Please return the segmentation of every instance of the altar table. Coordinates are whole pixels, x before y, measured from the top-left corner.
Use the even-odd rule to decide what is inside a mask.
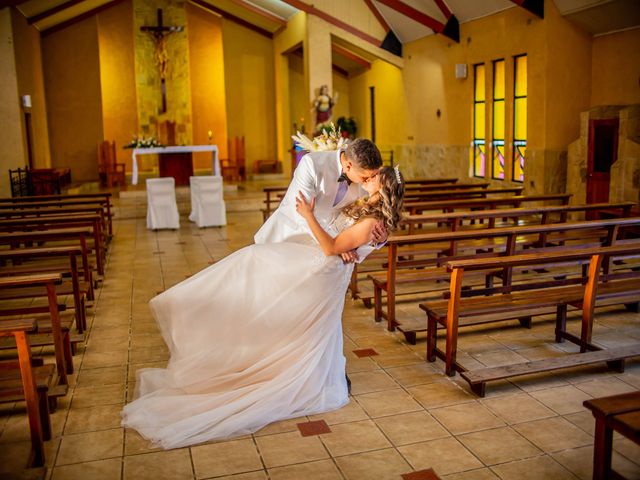
[[[137,148],[133,149],[132,158],[132,184],[135,185],[138,183],[138,168],[136,156],[146,154],[156,154],[160,155],[165,154],[181,154],[197,152],[204,152],[208,151],[212,152],[212,171],[215,176],[220,176],[220,167],[218,155],[218,149],[217,145],[191,145],[189,146],[174,146],[151,148]]]

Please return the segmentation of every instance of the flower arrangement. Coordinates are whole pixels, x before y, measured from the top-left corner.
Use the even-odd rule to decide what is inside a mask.
[[[164,145],[160,144],[155,137],[151,136],[147,138],[148,137],[134,135],[132,141],[122,147],[125,148],[149,148],[164,147]]]
[[[342,138],[340,130],[332,122],[329,128],[323,129],[321,134],[311,139],[304,134],[297,130],[296,135],[292,135],[292,138],[297,145],[301,148],[308,151],[325,151],[338,150],[347,145],[348,139]]]

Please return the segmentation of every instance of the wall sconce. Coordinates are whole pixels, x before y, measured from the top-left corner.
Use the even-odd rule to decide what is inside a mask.
[[[466,79],[467,77],[467,65],[465,64],[455,64],[455,78],[460,79]]]

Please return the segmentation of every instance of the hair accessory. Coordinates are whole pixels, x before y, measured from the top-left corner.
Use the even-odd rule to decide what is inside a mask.
[[[396,165],[394,168],[395,173],[398,184],[402,184],[402,180],[400,174],[399,165]]]

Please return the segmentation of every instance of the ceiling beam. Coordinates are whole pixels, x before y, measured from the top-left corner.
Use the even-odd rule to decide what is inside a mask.
[[[443,0],[434,0],[437,5],[445,17],[448,19],[453,15],[451,11]]]
[[[544,0],[510,0],[514,3],[518,5],[537,16],[542,19],[544,19]]]
[[[241,7],[263,17],[270,21],[274,22],[280,26],[284,26],[287,24],[286,20],[270,12],[259,7],[244,0],[231,0],[232,2]]]
[[[369,61],[350,51],[336,44],[332,44],[332,51],[340,55],[353,61],[361,66],[366,67],[364,68],[370,69],[371,65]]]
[[[27,18],[28,25],[29,24],[35,23],[46,18],[62,11],[77,4],[81,3],[85,0],[69,0],[65,2],[54,7],[49,9]]]
[[[0,10],[1,8],[10,7],[14,7],[26,2],[27,0],[0,0]]]
[[[118,4],[125,0],[114,0],[108,3],[97,7],[86,12],[76,16],[70,19],[40,31],[41,36],[46,36],[61,30],[81,21],[93,16]]]
[[[269,31],[255,25],[241,18],[231,14],[202,0],[190,0],[190,2],[204,9],[214,13],[228,20],[238,24],[247,28],[268,38],[273,38],[273,34]]]
[[[322,11],[313,6],[299,0],[282,0],[286,3],[309,14],[312,14],[368,42],[379,48],[382,42],[374,37]]]
[[[371,12],[376,18],[387,34],[391,29],[389,25],[376,6],[374,5],[372,0],[363,0]]]
[[[415,21],[433,30],[434,32],[442,34],[459,43],[459,28],[457,20],[455,20],[455,16],[452,15],[446,25],[426,14],[399,0],[377,0],[377,1]],[[456,21],[451,22],[451,26],[447,27],[452,19]]]

